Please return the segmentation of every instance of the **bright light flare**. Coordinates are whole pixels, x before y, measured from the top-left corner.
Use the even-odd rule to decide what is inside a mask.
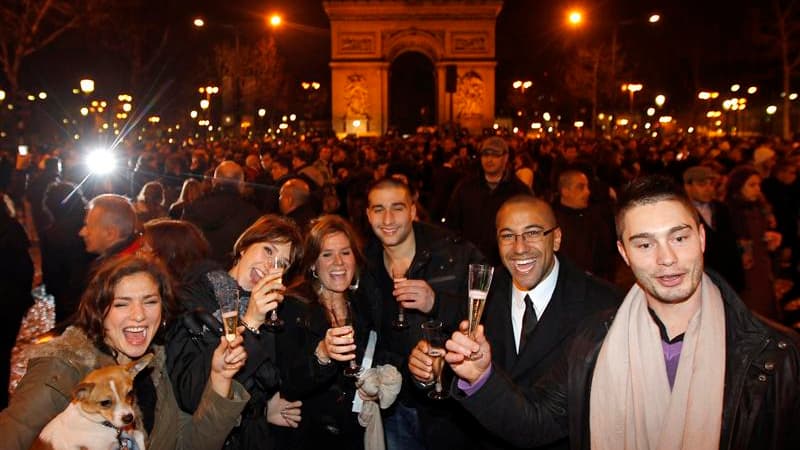
[[[648,21],[648,22],[652,24],[657,23],[660,21],[661,17],[659,14],[653,14],[649,16]]]
[[[769,105],[766,109],[766,113],[769,115],[774,115],[777,111],[777,106],[773,105]]]
[[[273,27],[277,27],[281,25],[282,23],[282,17],[278,14],[272,14],[269,18],[269,24]]]
[[[105,175],[113,172],[116,167],[116,160],[110,150],[106,149],[95,149],[86,156],[85,162],[91,173],[101,175]]]
[[[568,23],[572,26],[578,26],[582,24],[583,20],[583,12],[579,10],[575,9],[576,10],[570,10],[567,15],[567,19]]]
[[[95,89],[95,84],[94,80],[90,79],[83,79],[79,81],[80,85],[80,89],[84,94],[88,94],[93,92]]]
[[[205,22],[203,18],[198,17],[193,20],[193,25],[198,28],[201,28],[205,26]]]

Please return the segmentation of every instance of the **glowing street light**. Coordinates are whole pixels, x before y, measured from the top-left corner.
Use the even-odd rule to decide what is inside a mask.
[[[115,169],[116,161],[111,151],[107,149],[96,149],[89,153],[86,158],[86,164],[91,172],[97,174],[102,175],[111,173]]]
[[[198,17],[193,20],[193,26],[198,27],[196,28],[201,28],[205,26],[205,22],[203,18],[199,17]]]
[[[643,85],[640,83],[627,83],[622,85],[622,91],[628,91],[629,95],[629,110],[632,114],[633,110],[634,100],[635,93],[640,91],[643,89]]]
[[[737,92],[739,91],[741,87],[739,83],[731,85],[730,90],[732,92]]]
[[[272,14],[269,18],[269,24],[273,27],[277,27],[281,25],[282,23],[282,17],[278,14]]]
[[[38,98],[41,100],[45,100],[47,97],[47,93],[42,91],[38,93]]]
[[[567,19],[568,23],[572,26],[578,26],[582,24],[583,20],[583,15],[582,11],[578,10],[570,10],[567,15]]]
[[[661,18],[659,14],[653,14],[649,16],[648,21],[648,22],[652,24],[657,23],[659,22]]]
[[[200,106],[202,110],[206,110],[208,109],[210,105],[210,101],[207,99],[201,99],[200,102]]]
[[[265,117],[266,113],[266,109],[264,108],[260,108],[257,113],[260,118],[261,118]]]
[[[777,106],[773,105],[769,105],[766,109],[766,113],[769,115],[774,115],[777,111]]]
[[[79,81],[80,85],[80,89],[84,94],[88,94],[92,93],[95,89],[95,84],[94,80],[90,79],[83,79]]]
[[[4,101],[6,97],[6,92],[4,90],[0,90],[0,102]]]
[[[658,107],[662,107],[665,104],[666,98],[663,94],[660,94],[655,97],[655,103]]]
[[[758,89],[756,86],[750,86],[749,88],[748,86],[747,93],[751,95],[752,95],[756,93]]]
[[[80,108],[80,114],[83,116],[87,116],[89,112],[89,108],[85,107],[81,107],[83,108]]]

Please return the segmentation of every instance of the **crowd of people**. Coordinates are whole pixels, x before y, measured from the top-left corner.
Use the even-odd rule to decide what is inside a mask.
[[[29,370],[9,400],[0,396],[0,448],[27,448],[46,423],[69,403],[71,390],[91,369],[155,354],[151,367],[137,377],[134,389],[141,411],[136,427],[146,432],[148,448],[268,449],[329,447],[346,449],[521,448],[793,448],[800,446],[800,339],[785,326],[800,328],[800,181],[800,152],[794,144],[763,138],[578,139],[432,134],[374,139],[321,138],[125,144],[116,149],[117,169],[110,175],[88,174],[72,146],[42,149],[21,163],[7,155],[0,158],[0,250],[5,256],[0,286],[7,295],[0,369],[4,376],[20,320],[30,305],[35,266],[28,250],[36,243],[41,255],[41,279],[56,301],[57,338],[31,348]],[[481,327],[471,335],[466,328],[468,265],[480,263],[496,267]],[[445,377],[449,400],[428,398],[434,363],[421,326],[431,320],[439,320],[448,335]],[[372,359],[375,366],[398,371],[379,383],[383,396],[371,393],[350,373]],[[221,304],[236,298],[241,326],[234,340],[225,340]],[[353,412],[354,400],[379,401],[384,410],[371,419]]]

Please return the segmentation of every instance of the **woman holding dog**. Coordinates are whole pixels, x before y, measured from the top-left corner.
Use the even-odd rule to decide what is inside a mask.
[[[0,448],[5,450],[28,449],[47,423],[69,405],[72,392],[85,376],[95,369],[114,364],[124,364],[150,353],[154,355],[150,364],[135,377],[133,390],[140,412],[135,419],[136,428],[146,434],[146,448],[150,450],[195,449],[217,450],[222,447],[225,437],[235,425],[250,395],[232,378],[244,366],[247,356],[240,336],[230,344],[221,337],[213,352],[210,367],[205,376],[207,381],[197,412],[193,415],[182,412],[177,403],[166,367],[165,351],[159,341],[164,328],[176,309],[169,277],[161,266],[147,259],[132,256],[111,260],[100,268],[83,295],[75,322],[56,338],[32,348],[27,373],[20,383],[8,408],[0,413]],[[98,421],[97,427],[119,427],[112,413],[104,410],[114,406],[113,400],[85,406]],[[86,447],[97,444],[89,434]],[[76,397],[75,402],[86,401]]]
[[[220,299],[238,296],[240,324],[244,325],[243,344],[248,356],[247,363],[236,377],[252,396],[242,415],[241,422],[228,437],[224,445],[225,450],[251,449],[272,449],[275,444],[275,427],[296,427],[300,421],[300,402],[288,402],[279,395],[280,375],[275,360],[275,338],[283,333],[280,329],[268,329],[265,325],[271,314],[283,300],[284,285],[282,280],[290,275],[292,266],[302,255],[301,235],[295,223],[284,217],[265,214],[241,234],[234,246],[234,265],[227,270],[199,266],[184,273],[180,293],[181,303],[187,312],[169,334],[167,351],[170,370],[180,405],[186,411],[194,411],[200,406],[201,394],[206,388],[207,380],[196,376],[208,368],[221,327],[219,309]],[[276,267],[276,261],[283,263],[283,268]]]

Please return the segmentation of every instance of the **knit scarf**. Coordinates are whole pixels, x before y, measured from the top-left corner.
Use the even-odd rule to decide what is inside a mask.
[[[719,290],[704,273],[701,283],[701,307],[689,322],[685,334],[674,386],[670,389],[658,326],[649,314],[644,291],[637,284],[631,289],[620,307],[601,348],[593,375],[590,396],[590,426],[591,446],[592,450],[676,450],[680,449],[703,450],[717,449],[719,445],[722,416],[725,361],[725,322],[723,301]]]

